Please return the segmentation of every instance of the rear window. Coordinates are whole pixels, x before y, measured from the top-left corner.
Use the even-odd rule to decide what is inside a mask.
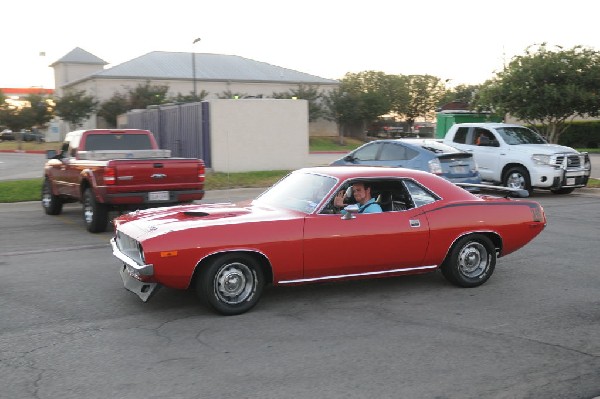
[[[85,150],[90,151],[115,150],[144,150],[153,149],[149,136],[145,134],[91,134],[86,137],[85,146]]]
[[[442,153],[446,154],[447,153],[454,153],[463,152],[455,148],[442,143],[440,143],[432,140],[430,141],[426,141],[424,142],[420,145],[422,148],[437,154]]]

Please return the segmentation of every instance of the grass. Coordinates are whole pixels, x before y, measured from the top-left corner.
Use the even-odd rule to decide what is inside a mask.
[[[267,171],[236,173],[210,173],[206,174],[205,191],[236,188],[256,188],[269,187],[290,172],[288,171],[276,170],[278,171]],[[30,201],[37,201],[41,200],[41,190],[43,178],[8,181],[0,181],[0,203],[8,203]]]
[[[231,173],[229,174],[223,173],[211,173],[206,175],[205,191],[236,188],[269,187],[289,172],[287,171],[265,171],[261,172]],[[42,178],[37,178],[33,179],[8,181],[0,181],[0,203],[9,203],[29,201],[39,201],[41,197]],[[588,183],[587,188],[600,188],[600,179],[591,178]]]
[[[353,150],[364,143],[364,141],[354,138],[344,138],[343,140],[344,144],[340,144],[340,138],[336,137],[309,137],[309,151],[341,151],[345,152]]]

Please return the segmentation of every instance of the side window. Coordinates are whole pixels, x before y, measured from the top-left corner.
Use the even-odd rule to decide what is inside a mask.
[[[382,143],[374,143],[365,146],[357,151],[353,154],[356,159],[360,161],[368,161],[375,160],[379,149]]]
[[[479,146],[482,145],[489,145],[489,144],[493,139],[494,138],[493,134],[486,129],[480,128],[475,128],[474,130],[474,134],[472,135],[470,144]]]
[[[384,143],[380,157],[380,161],[403,160],[408,159],[407,154],[406,148],[404,146],[392,143]]]
[[[453,142],[462,144],[466,144],[467,142],[466,140],[469,129],[468,127],[459,127],[453,139]]]
[[[406,180],[405,185],[409,192],[415,207],[418,207],[434,202],[439,199],[439,198],[430,192],[420,185],[415,182],[411,180]]]

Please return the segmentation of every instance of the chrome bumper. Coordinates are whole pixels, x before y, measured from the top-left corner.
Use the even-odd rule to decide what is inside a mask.
[[[125,288],[138,296],[144,302],[148,301],[153,294],[157,291],[160,286],[158,283],[145,282],[139,278],[146,276],[152,276],[154,273],[154,269],[152,264],[145,264],[141,265],[137,263],[121,251],[118,246],[115,237],[110,240],[113,251],[113,255],[123,262],[120,273]]]

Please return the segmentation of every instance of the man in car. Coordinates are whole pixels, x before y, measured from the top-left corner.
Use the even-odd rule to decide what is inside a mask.
[[[383,211],[380,205],[376,203],[371,194],[371,186],[367,183],[357,182],[352,185],[352,190],[354,198],[359,205],[358,213],[378,213]],[[344,191],[340,191],[334,199],[334,205],[339,208],[344,208]],[[346,213],[343,209],[341,213]]]

